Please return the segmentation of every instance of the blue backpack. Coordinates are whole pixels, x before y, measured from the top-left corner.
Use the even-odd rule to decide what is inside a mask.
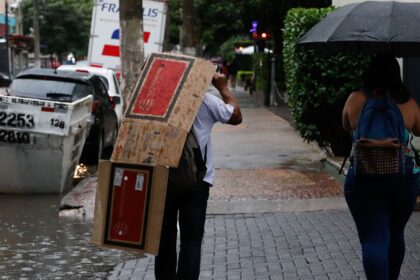
[[[368,98],[360,114],[357,127],[353,140],[353,162],[356,175],[380,176],[393,175],[403,175],[405,172],[405,150],[406,146],[404,121],[401,112],[393,99],[385,98]]]

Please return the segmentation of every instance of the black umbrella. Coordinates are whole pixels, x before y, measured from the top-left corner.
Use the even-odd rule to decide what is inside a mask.
[[[313,27],[299,40],[298,44],[313,49],[325,49],[333,51],[349,53],[382,54],[391,54],[398,57],[415,56],[420,56],[420,3],[408,3],[389,1],[385,2],[373,1],[350,4],[339,8],[328,15],[321,21]]]

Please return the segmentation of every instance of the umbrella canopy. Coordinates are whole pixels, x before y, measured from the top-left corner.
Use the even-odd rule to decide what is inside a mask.
[[[415,56],[420,56],[420,3],[414,3],[387,1],[388,2],[372,1],[350,4],[339,8],[328,15],[324,19],[314,26],[299,40],[298,44],[313,49],[325,49],[338,52],[353,53],[378,54],[391,54],[398,57]]]

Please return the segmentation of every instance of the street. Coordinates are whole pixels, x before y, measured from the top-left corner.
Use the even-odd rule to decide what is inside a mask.
[[[108,273],[119,260],[128,260],[134,257],[130,254],[114,250],[97,248],[90,243],[90,235],[91,221],[80,217],[58,217],[61,196],[57,195],[11,195],[1,194],[0,199],[0,279],[26,279],[30,280],[37,279],[106,279]]]

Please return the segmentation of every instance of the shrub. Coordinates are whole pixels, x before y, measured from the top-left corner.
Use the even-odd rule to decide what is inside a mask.
[[[286,89],[288,93],[291,112],[296,128],[307,142],[316,141],[319,146],[336,155],[344,155],[348,153],[350,146],[349,135],[342,129],[341,120],[341,112],[348,94],[361,87],[362,76],[370,57],[361,55],[351,56],[304,49],[296,45],[298,39],[330,12],[335,8],[317,8],[305,9],[301,8],[291,9],[285,19],[283,59],[286,78]]]
[[[244,37],[240,36],[235,36],[231,37],[226,41],[219,47],[219,53],[222,57],[224,59],[230,62],[231,61],[235,58],[236,55],[235,50],[236,45],[238,42],[242,42],[244,41]]]
[[[245,82],[247,78],[252,78],[253,74],[253,71],[247,71],[239,70],[237,73],[237,80],[243,82]]]

